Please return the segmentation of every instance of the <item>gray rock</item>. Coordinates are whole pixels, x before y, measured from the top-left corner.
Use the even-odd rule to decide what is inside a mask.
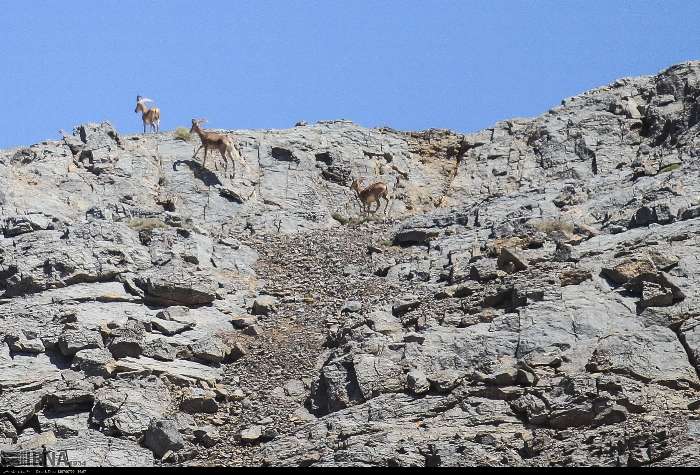
[[[357,301],[346,301],[341,309],[341,313],[354,313],[359,312],[362,308],[362,303]]]
[[[312,385],[312,412],[316,415],[321,415],[337,411],[362,402],[362,395],[359,386],[353,383],[352,372],[354,370],[351,365],[345,364],[341,362],[334,362],[323,366],[320,376]]]
[[[245,315],[240,316],[232,317],[231,322],[234,327],[240,329],[244,329],[253,325],[257,324],[257,318],[253,316]]]
[[[528,266],[526,262],[523,258],[513,251],[504,247],[501,251],[497,260],[497,267],[500,269],[510,273],[526,270]]]
[[[212,414],[218,412],[219,406],[216,400],[216,396],[214,392],[198,388],[186,388],[180,403],[180,409],[190,414],[199,413],[208,413]]]
[[[628,410],[623,406],[618,405],[614,405],[604,409],[596,415],[593,421],[593,426],[613,424],[626,421],[628,417]]]
[[[559,274],[560,282],[562,287],[572,285],[578,285],[588,280],[592,280],[592,276],[590,271],[582,269],[568,269]]]
[[[128,320],[124,326],[111,331],[107,341],[107,347],[114,358],[137,357],[143,352],[143,348],[145,337],[145,327],[140,321],[134,320]]]
[[[617,374],[624,374],[642,381],[652,381],[669,385],[673,387],[684,381],[695,386],[700,384],[696,371],[689,363],[682,346],[675,334],[669,329],[657,326],[652,326],[630,334],[615,334],[599,342],[587,366],[590,371],[599,372],[613,372]],[[644,349],[650,347],[659,349],[651,355]]]
[[[99,332],[84,328],[68,329],[62,333],[58,341],[58,346],[62,354],[69,356],[74,356],[79,350],[98,348],[104,348],[104,343],[102,337]]]
[[[153,318],[151,321],[153,328],[165,335],[170,336],[176,335],[192,328],[195,325],[192,323],[182,323],[172,320],[166,320],[158,318]],[[137,355],[128,355],[131,356],[139,356]]]
[[[52,446],[57,442],[57,438],[53,432],[36,433],[32,428],[24,431],[17,439],[18,448],[21,450],[28,450],[37,449],[46,446]]]
[[[171,400],[169,392],[159,378],[150,377],[146,379],[120,380],[110,380],[106,385],[95,392],[95,401],[92,413],[93,421],[100,426],[102,430],[115,435],[140,436],[147,430],[152,419],[162,418],[167,410]]]
[[[480,259],[471,265],[469,272],[469,278],[482,283],[488,282],[494,280],[502,275],[497,268],[497,262],[491,259]],[[455,282],[459,280],[453,277],[452,281]]]
[[[216,428],[210,425],[195,428],[193,432],[195,438],[195,442],[205,447],[209,448],[213,447],[219,443],[221,439],[219,432]]]
[[[683,340],[682,340],[685,346],[688,350],[689,355],[696,362],[700,361],[700,319],[694,318],[695,319],[690,319],[683,323],[680,329],[680,334]]]
[[[451,226],[460,225],[467,225],[469,216],[454,210],[440,210],[439,212],[430,215],[416,216],[403,223],[395,233],[393,241],[394,245],[425,245],[440,234],[440,230]]]
[[[540,425],[545,423],[547,419],[548,411],[546,404],[544,401],[533,394],[525,394],[511,403],[511,407],[515,412],[524,416],[526,421],[530,423]]]
[[[694,219],[700,217],[700,206],[694,206],[692,207],[687,209],[682,212],[680,218],[681,220],[685,220]]]
[[[263,427],[258,425],[254,425],[240,432],[239,436],[242,443],[254,443],[258,442],[261,438],[263,434]]]
[[[190,312],[190,308],[183,306],[170,306],[163,310],[159,311],[156,315],[156,317],[165,320],[170,320],[178,322],[188,322],[187,318]]]
[[[243,332],[247,335],[256,337],[261,335],[264,333],[263,332],[262,328],[258,325],[251,325],[244,328]]]
[[[59,438],[63,439],[77,436],[89,426],[90,412],[64,411],[51,411],[45,410],[37,414],[37,419],[42,432],[53,432]]]
[[[407,386],[411,392],[417,395],[426,394],[430,389],[430,383],[424,373],[418,370],[411,370],[407,375]]]
[[[10,420],[4,417],[0,417],[0,438],[7,439],[16,439],[18,434],[14,426]]]
[[[656,269],[652,261],[645,257],[644,258],[634,259],[625,259],[620,263],[613,267],[602,267],[602,274],[610,279],[616,284],[624,284],[633,279],[647,273],[654,273]]]
[[[40,213],[29,213],[31,214],[16,216],[9,216],[3,219],[0,223],[0,228],[5,236],[6,237],[12,237],[39,230],[47,230],[53,228],[53,221],[50,216],[46,216]]]
[[[110,373],[110,363],[114,360],[111,352],[105,349],[99,348],[87,349],[78,351],[74,356],[72,364],[75,369],[82,371],[87,375],[94,376],[100,376],[107,377]]]
[[[144,435],[143,443],[147,448],[151,449],[156,457],[161,458],[169,451],[177,451],[184,447],[184,440],[178,430],[177,424],[173,421],[169,419],[153,419],[150,423]]]
[[[412,295],[404,295],[398,300],[393,304],[392,311],[395,316],[400,316],[419,307],[422,302]]]
[[[191,435],[196,426],[196,422],[193,416],[189,414],[182,412],[178,412],[167,417],[174,422],[177,426],[179,432],[183,434]]]
[[[430,382],[431,388],[438,392],[444,393],[449,392],[461,383],[464,374],[460,371],[452,369],[445,369],[436,371],[430,374],[427,379]]]
[[[301,399],[305,396],[307,392],[306,388],[304,384],[301,380],[290,380],[285,384],[283,388],[286,395],[294,399]]]
[[[169,271],[161,271],[153,275],[146,275],[136,278],[136,284],[143,289],[147,300],[155,304],[196,306],[211,303],[216,299],[217,284],[210,276],[203,273],[197,273],[187,272],[183,269],[173,269]]]
[[[6,360],[0,359],[0,407],[4,409],[1,413],[18,427],[23,427],[43,406],[46,395],[52,391],[61,379],[61,373],[58,367],[54,365],[48,356],[43,353],[35,356],[15,355],[13,359]]]
[[[181,360],[173,361],[162,361],[142,356],[139,358],[126,357],[116,361],[111,369],[116,373],[131,373],[152,372],[158,375],[162,375],[166,377],[176,384],[185,385],[192,385],[199,381],[203,381],[212,386],[221,378],[221,369],[208,366],[194,362]]]
[[[65,439],[60,439],[51,447],[56,453],[65,449],[68,460],[87,466],[114,467],[153,466],[153,455],[151,451],[141,447],[130,441],[106,436],[97,431],[86,430],[81,431],[79,435]]]
[[[229,357],[232,351],[232,348],[219,338],[215,337],[201,339],[189,346],[194,358],[207,362],[214,363],[220,363]]]
[[[353,366],[358,385],[363,398],[367,400],[379,394],[390,392],[398,392],[403,391],[405,384],[405,379],[401,367],[388,358],[377,357],[370,355],[356,355],[353,360]]]
[[[45,352],[45,348],[41,340],[36,338],[28,339],[23,334],[17,335],[6,335],[5,340],[11,351],[18,353],[29,353],[36,354]]]
[[[144,344],[143,351],[143,356],[162,361],[174,361],[178,355],[178,347],[168,342],[161,338],[157,338]]]
[[[643,282],[642,287],[642,297],[639,302],[640,306],[644,308],[649,307],[660,307],[671,306],[674,301],[673,292],[669,289],[667,289],[657,284],[649,282]]]
[[[390,312],[382,310],[375,310],[366,316],[368,326],[376,332],[386,335],[391,335],[400,334],[403,330],[403,326],[399,320]]]
[[[278,300],[274,297],[270,295],[261,295],[256,298],[253,303],[252,311],[254,315],[268,315],[276,310],[278,304]]]

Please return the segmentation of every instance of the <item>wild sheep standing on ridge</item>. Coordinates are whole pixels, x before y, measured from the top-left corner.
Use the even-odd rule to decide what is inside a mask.
[[[144,135],[146,132],[147,123],[151,127],[151,131],[156,133],[159,132],[160,120],[160,110],[156,107],[149,109],[146,104],[153,101],[150,99],[137,95],[135,113],[141,112],[144,130]]]
[[[238,159],[246,167],[246,162],[239,152],[231,138],[224,134],[204,131],[201,126],[207,119],[192,119],[192,126],[189,133],[197,133],[201,141],[201,145],[194,153],[193,157],[194,159],[203,146],[205,150],[202,168],[206,163],[207,153],[210,148],[214,148],[218,150],[224,160],[226,170],[227,170],[229,156],[234,165],[234,174],[235,172],[235,160]]]

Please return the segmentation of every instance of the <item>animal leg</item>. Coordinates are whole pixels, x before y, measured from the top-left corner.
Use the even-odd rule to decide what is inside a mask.
[[[364,206],[364,205],[362,201],[361,201],[359,197],[355,196],[355,200],[359,205],[362,210]]]
[[[222,157],[224,164],[224,170],[227,171],[228,167],[228,165],[227,148],[223,147],[219,149],[220,154]]]
[[[372,205],[376,202],[374,201],[369,201],[367,207],[368,205],[368,208],[369,212],[373,214],[376,213],[376,208],[373,212],[372,209]]]
[[[232,150],[229,150],[228,153],[229,153],[229,157],[232,163],[232,169],[231,178],[234,178],[235,176],[236,160]]]
[[[360,193],[355,192],[354,197],[354,198],[359,205],[362,210],[364,209],[364,203],[361,198],[359,194]]]
[[[200,145],[200,147],[196,149],[196,151],[194,153],[192,159],[196,158],[197,153],[200,151],[203,146],[204,145]]]
[[[389,202],[390,201],[388,197],[386,195],[384,198],[386,202],[384,213],[386,215],[388,210]]]
[[[143,121],[143,133],[146,134],[146,130],[147,124],[146,126],[146,121]]]
[[[235,158],[237,155],[238,160],[245,166],[247,167],[247,163],[240,151],[238,147],[234,144],[233,146],[232,155]],[[233,154],[235,151],[235,157]]]
[[[206,160],[208,152],[208,147],[204,147],[205,153],[204,152],[204,157],[202,167],[205,168]]]

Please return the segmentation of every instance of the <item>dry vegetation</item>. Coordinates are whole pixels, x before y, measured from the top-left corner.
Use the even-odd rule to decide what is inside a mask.
[[[549,235],[556,232],[560,232],[564,233],[568,235],[573,235],[575,229],[573,224],[568,222],[563,221],[559,219],[546,219],[532,223],[535,228],[539,231]]]
[[[175,139],[176,139],[188,142],[191,141],[191,135],[188,129],[183,127],[178,127],[175,131],[174,136],[175,134]]]
[[[166,228],[167,226],[162,220],[155,218],[133,218],[127,222],[127,226],[136,231],[150,231],[154,229],[161,228]]]

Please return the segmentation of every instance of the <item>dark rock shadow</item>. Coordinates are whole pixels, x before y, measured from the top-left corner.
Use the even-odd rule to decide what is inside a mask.
[[[212,186],[223,185],[216,174],[203,167],[201,164],[194,160],[178,160],[173,163],[173,171],[177,171],[178,165],[183,164],[189,167],[195,177],[201,181],[206,185],[210,187]]]
[[[64,355],[57,351],[46,351],[46,355],[47,355],[51,363],[61,370],[68,369],[71,367],[72,357],[68,357]]]

